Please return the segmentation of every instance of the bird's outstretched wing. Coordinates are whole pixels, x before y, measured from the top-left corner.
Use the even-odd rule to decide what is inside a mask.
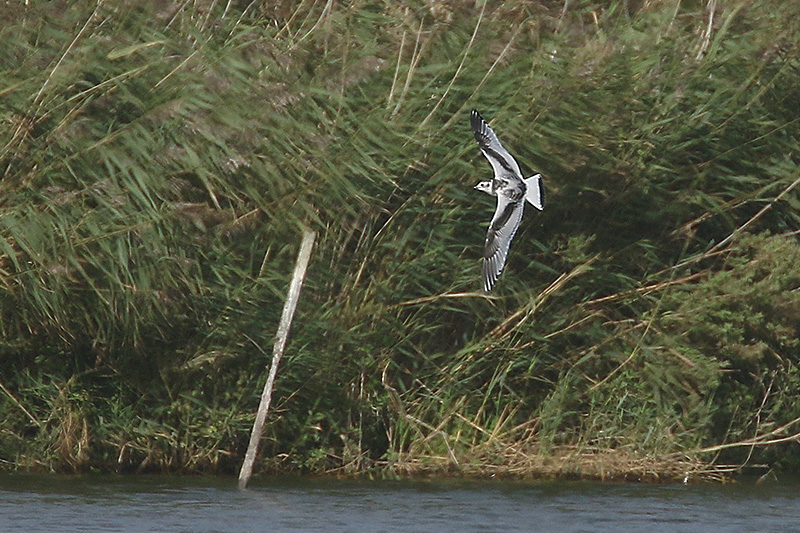
[[[484,258],[482,270],[484,291],[490,292],[503,270],[511,242],[519,228],[523,213],[524,203],[524,198],[513,199],[501,193],[497,195],[498,202],[497,207],[489,227],[485,243]]]
[[[494,131],[483,118],[478,111],[473,109],[471,112],[470,121],[472,130],[482,152],[490,163],[494,171],[495,177],[502,177],[513,176],[522,181],[522,175],[518,164],[511,154],[503,147]]]

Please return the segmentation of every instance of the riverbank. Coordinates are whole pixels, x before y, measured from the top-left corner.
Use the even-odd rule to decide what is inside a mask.
[[[6,2],[0,53],[0,468],[71,472],[235,472],[244,454],[303,229],[311,226],[318,234],[275,388],[256,472],[371,472],[377,465],[394,475],[459,470],[468,475],[533,472],[548,476],[672,478],[739,465],[791,472],[800,467],[800,290],[800,140],[800,3],[775,0],[708,2],[446,2],[279,2],[266,5],[206,2],[127,2]],[[481,263],[487,227],[496,204],[472,187],[492,173],[469,128],[473,107],[487,119],[527,175],[544,174],[545,210],[528,210],[513,243],[505,270],[492,294],[481,293]]]

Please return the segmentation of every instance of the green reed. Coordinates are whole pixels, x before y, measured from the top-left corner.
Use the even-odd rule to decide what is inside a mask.
[[[72,6],[10,4],[0,40],[0,384],[0,458],[9,468],[235,471],[242,457],[302,227],[311,224],[320,234],[276,388],[262,470],[414,472],[425,468],[536,473],[531,457],[561,457],[600,450],[691,465],[761,462],[789,467],[798,459],[785,442],[704,453],[706,447],[747,441],[783,427],[771,440],[792,437],[800,412],[791,392],[797,387],[798,249],[797,141],[800,134],[797,6],[775,0],[716,3],[632,2],[370,3],[281,2],[269,7],[215,2],[170,4],[79,2]],[[491,173],[469,132],[468,113],[474,106],[489,119],[526,174],[545,174],[546,210],[527,213],[495,293],[479,293],[481,247],[494,204],[471,187]]]

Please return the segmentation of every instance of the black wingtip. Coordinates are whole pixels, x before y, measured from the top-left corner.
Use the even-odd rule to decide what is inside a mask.
[[[476,140],[480,143],[486,135],[485,132],[484,125],[486,122],[481,115],[477,110],[473,109],[470,115],[470,124]]]
[[[493,289],[496,282],[496,278],[489,271],[486,263],[484,263],[483,272],[482,278],[483,284],[482,288],[485,293],[490,293]]]
[[[472,109],[471,113],[470,114],[470,122],[474,129],[477,124],[479,126],[482,122],[486,122],[485,121],[482,116],[476,109]]]

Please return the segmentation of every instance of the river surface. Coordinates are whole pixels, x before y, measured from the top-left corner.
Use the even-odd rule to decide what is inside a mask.
[[[571,482],[508,482],[496,481],[378,482],[305,479],[254,479],[247,491],[237,491],[234,478],[158,476],[56,476],[0,474],[0,531],[81,531],[236,532],[259,531],[381,532],[550,531],[665,531],[708,532],[731,531],[783,532],[800,530],[800,482],[775,480],[758,484],[749,479],[735,484],[661,485]]]

